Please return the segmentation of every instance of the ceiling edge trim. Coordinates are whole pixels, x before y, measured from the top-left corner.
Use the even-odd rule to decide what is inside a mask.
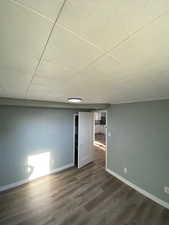
[[[33,100],[22,99],[6,98],[0,98],[0,106],[13,106],[28,107],[43,108],[47,108],[64,109],[81,109],[98,110],[109,108],[110,104],[97,104],[99,103],[93,104],[74,104],[70,103],[56,102],[45,101]]]

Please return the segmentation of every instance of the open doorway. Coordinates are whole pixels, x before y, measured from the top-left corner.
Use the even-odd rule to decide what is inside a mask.
[[[106,158],[107,135],[107,112],[105,111],[99,111],[97,112],[79,112],[75,114],[74,113],[73,134],[73,143],[74,161],[74,165],[78,168],[80,168],[92,162],[98,163],[99,162],[101,166],[105,166],[106,162],[105,158]]]
[[[105,151],[106,151],[106,146],[107,142],[106,144],[107,126],[107,112],[105,111],[99,111],[94,113],[94,145]]]
[[[107,111],[96,111],[98,112],[94,112],[94,136],[93,140],[94,139],[95,154],[98,159],[98,156],[103,163],[104,160],[104,166],[106,166],[107,142]]]

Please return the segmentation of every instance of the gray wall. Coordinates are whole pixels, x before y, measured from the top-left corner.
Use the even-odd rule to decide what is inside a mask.
[[[50,152],[51,157],[50,160],[50,170],[62,167],[73,162],[73,113],[76,111],[70,110],[63,110],[49,109],[33,108],[15,107],[5,106],[0,108],[0,176],[0,186],[6,185],[26,179],[30,177],[30,172],[27,167],[28,161],[28,157],[32,155],[37,155],[46,152]]]
[[[154,101],[152,102],[138,103],[114,105],[111,106],[108,111],[108,131],[111,132],[111,137],[108,137],[108,168],[145,190],[169,203],[169,195],[164,193],[164,186],[169,186],[169,101]],[[123,168],[128,167],[128,173],[124,175]]]

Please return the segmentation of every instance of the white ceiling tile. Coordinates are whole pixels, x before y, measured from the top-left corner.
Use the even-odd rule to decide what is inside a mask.
[[[69,0],[66,4],[58,22],[79,35],[103,49],[108,50],[121,41],[126,38],[132,33],[139,29],[151,20],[156,17],[169,10],[169,1],[167,0],[156,1],[150,0],[149,1],[145,0],[128,0],[124,1],[114,0],[85,0]]]
[[[100,86],[104,87],[103,86],[105,83],[105,88],[109,86],[114,86],[119,84],[117,83],[125,82],[131,76],[133,76],[129,73],[126,73],[125,68],[124,66],[117,62],[113,60],[113,58],[107,55],[105,55],[97,60],[92,64],[90,65],[80,72],[75,75],[67,84],[68,87],[75,84],[76,82],[84,80],[90,85],[94,85],[93,87],[98,88],[96,89],[100,90]]]
[[[31,8],[35,10],[43,15],[46,15],[44,16],[51,18],[49,19],[55,20],[55,18],[56,18],[59,11],[64,1],[65,0],[12,0],[20,3],[21,3],[27,7]]]
[[[75,73],[75,69],[69,66],[63,65],[63,62],[62,64],[57,62],[51,62],[43,60],[40,65],[36,73],[36,75],[35,80],[40,79],[47,80],[47,79],[52,82],[53,79],[53,82],[57,82],[57,84],[61,85],[68,81],[67,80],[71,79],[74,73]]]
[[[166,85],[158,83],[155,81],[147,77],[147,78],[143,76],[133,76],[125,82],[120,84],[119,85],[114,87],[114,91],[113,94],[110,90],[109,95],[110,103],[118,103],[129,102],[144,101],[158,99],[165,99],[169,97],[169,83],[168,85],[166,81]]]
[[[64,8],[60,18],[54,29],[33,80],[32,79],[34,72],[44,48],[53,24],[43,17],[54,19],[63,1],[59,0],[39,1],[17,0],[18,4],[13,3],[16,0],[2,0],[0,3],[0,74],[0,96],[9,97],[26,98],[53,101],[62,101],[66,102],[68,97],[82,97],[85,103],[116,103],[138,101],[144,101],[169,97],[169,27],[169,15],[163,15],[150,24],[151,19],[155,18],[169,9],[169,1],[163,0],[155,2],[152,0],[135,1],[99,0],[86,1],[78,0],[68,0]],[[106,56],[104,50],[108,50],[121,41],[130,36],[130,38],[114,48]],[[133,35],[130,34],[141,27],[143,28]],[[32,80],[27,97],[25,94]],[[20,6],[22,3],[24,7]]]
[[[40,94],[49,95],[53,96],[52,95],[56,97],[56,96],[59,97],[57,96],[62,96],[59,92],[59,90],[55,89],[50,86],[44,86],[40,84],[35,84],[31,85],[29,94],[34,94],[32,93]]]
[[[126,68],[127,72],[131,72],[137,76],[144,76],[151,79],[155,76],[160,78],[161,73],[168,71],[169,73],[169,63],[168,65],[169,57],[169,14],[156,21],[134,36],[129,40],[124,43],[120,46],[112,50],[110,53],[118,59],[122,65]]]
[[[117,102],[124,102],[141,101],[158,99],[169,98],[169,63],[169,41],[168,43],[169,35],[169,15],[166,15],[153,22],[153,23],[137,34],[120,46],[112,50],[111,54],[117,58],[126,70],[126,72],[133,74],[130,79],[126,82],[125,86],[120,87],[120,92],[117,97],[118,97]]]
[[[64,92],[64,81],[62,84],[59,79],[53,79],[42,77],[36,77],[33,81],[31,87],[33,86],[37,86],[35,85],[39,86],[44,89],[49,90],[50,93],[51,91],[54,92]],[[30,90],[31,92],[31,89]]]
[[[67,31],[59,26],[56,26],[54,30],[51,38],[48,45],[41,64],[37,72],[38,74],[40,69],[41,71],[41,66],[47,70],[49,71],[48,66],[49,66],[45,61],[49,62],[54,65],[51,67],[55,68],[56,77],[59,76],[64,76],[65,70],[69,70],[70,73],[75,72],[83,68],[89,64],[90,62],[94,60],[104,52],[101,52],[96,48],[81,40],[71,33]],[[61,70],[62,67],[62,72]]]
[[[73,79],[68,82],[64,89],[64,93],[69,94],[72,96],[76,96],[81,97],[87,102],[92,101],[96,102],[100,99],[101,103],[106,103],[110,93],[113,93],[113,87],[118,85],[120,83],[118,82],[123,82],[127,79],[126,75],[121,73],[120,65],[116,62],[110,57],[108,56],[104,56],[88,67],[76,75]]]
[[[51,24],[47,21],[25,9],[14,4],[9,1],[3,0],[0,4],[0,59],[1,57],[0,66],[0,84],[2,83],[4,88],[8,91],[9,90],[8,85],[12,88],[18,90],[23,88],[23,86],[28,85],[27,78],[28,76],[32,76],[46,41],[51,28]],[[22,84],[21,86],[20,80],[22,80]],[[14,83],[13,88],[12,85],[13,81]]]
[[[120,74],[121,70],[120,65],[109,56],[104,56],[95,63],[91,65],[88,65],[86,69],[82,70],[82,73],[73,73],[74,69],[70,67],[64,68],[61,67],[62,64],[58,63],[54,63],[48,62],[43,61],[40,66],[37,73],[38,74],[34,79],[32,84],[36,84],[49,88],[49,87],[54,88],[57,90],[61,90],[64,96],[65,90],[65,89],[71,85],[75,81],[82,78],[88,79],[90,83],[94,83],[98,76],[100,77],[99,81],[102,83],[105,78],[108,82],[114,79],[119,79],[119,78],[123,79],[125,78],[124,74]],[[81,88],[82,85],[78,86]]]
[[[23,98],[26,91],[29,83],[30,83],[31,77],[30,75],[25,75],[23,76],[22,74],[16,75],[17,74],[12,74],[12,71],[10,75],[9,73],[9,70],[7,71],[3,71],[3,76],[0,77],[0,84],[7,93],[13,91],[20,92],[24,95],[22,96]],[[1,70],[0,72],[2,72]]]
[[[68,99],[64,99],[66,98],[60,94],[58,90],[57,92],[57,89],[56,89],[38,84],[33,84],[32,86],[31,84],[30,90],[27,96],[27,98],[32,99],[44,100],[53,101],[57,101],[61,102],[60,101],[64,102]]]
[[[161,73],[161,78],[156,76],[156,80],[151,78],[153,77],[146,73],[145,74],[139,73],[139,71],[135,74],[129,72],[125,73],[125,67],[113,61],[111,57],[105,56],[84,70],[71,80],[65,89],[64,88],[65,93],[70,93],[75,96],[79,95],[84,99],[105,99],[101,102],[109,102],[114,103],[136,101],[142,101],[148,99],[166,98],[169,97],[169,82],[166,81],[169,80],[169,73]],[[165,82],[162,82],[163,78],[165,78]]]

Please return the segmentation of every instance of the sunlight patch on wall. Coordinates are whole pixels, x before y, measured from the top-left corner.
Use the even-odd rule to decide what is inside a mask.
[[[43,176],[49,174],[50,170],[50,152],[46,152],[42,153],[35,155],[28,156],[28,174],[30,174],[29,179],[30,180]]]

